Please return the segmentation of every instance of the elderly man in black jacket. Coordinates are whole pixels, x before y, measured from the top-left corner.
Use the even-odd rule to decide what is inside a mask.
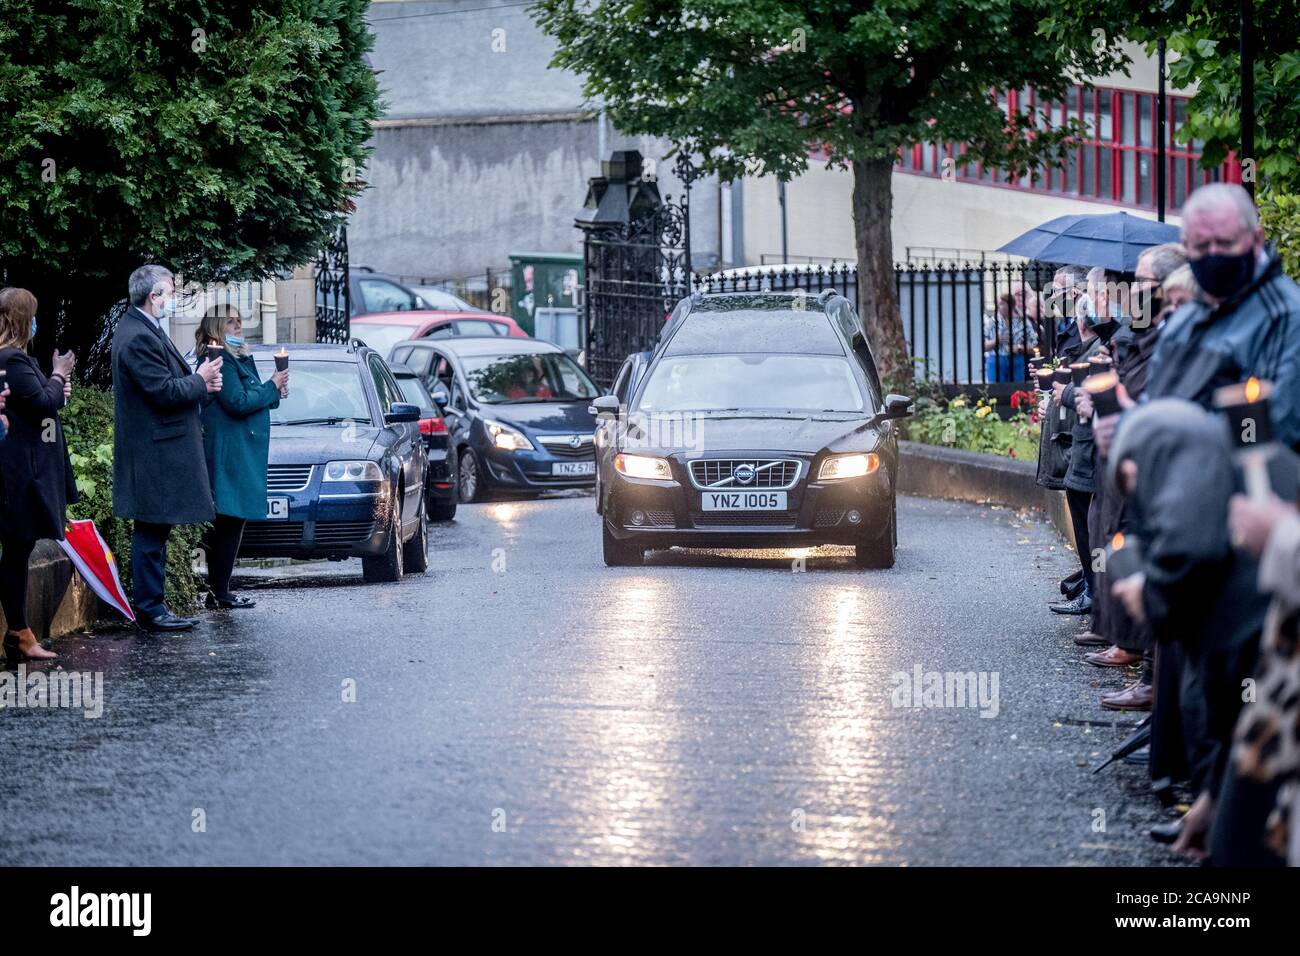
[[[131,274],[128,285],[130,306],[117,324],[111,349],[115,404],[113,513],[134,520],[131,561],[134,601],[139,625],[150,631],[180,631],[192,627],[198,619],[173,615],[164,602],[166,543],[172,525],[200,523],[214,518],[213,499],[208,480],[199,411],[209,394],[221,390],[221,359],[202,364],[195,374],[161,326],[161,319],[175,314],[176,296],[173,273],[160,265],[144,265]]]

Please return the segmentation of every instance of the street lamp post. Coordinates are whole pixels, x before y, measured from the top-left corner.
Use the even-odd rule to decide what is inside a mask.
[[[1157,200],[1157,221],[1164,222],[1166,218],[1167,174],[1167,154],[1166,150],[1167,128],[1166,70],[1166,40],[1163,36],[1157,40],[1158,67],[1157,116],[1157,165],[1156,178]]]
[[[1255,123],[1253,70],[1254,49],[1252,0],[1240,0],[1240,86],[1241,160],[1250,163],[1251,179],[1242,183],[1253,197],[1255,193],[1254,129]]]

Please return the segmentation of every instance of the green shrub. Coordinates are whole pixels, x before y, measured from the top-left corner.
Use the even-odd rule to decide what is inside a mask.
[[[131,591],[130,568],[131,521],[114,517],[112,505],[113,431],[113,398],[111,393],[88,385],[74,385],[71,399],[61,416],[81,501],[68,507],[69,519],[92,519],[116,558],[123,586],[129,595]],[[193,557],[206,525],[173,527],[168,546],[166,577],[166,600],[173,610],[183,613],[197,603],[198,583]]]
[[[1005,421],[998,416],[994,400],[982,396],[973,406],[964,398],[959,397],[949,401],[927,397],[917,399],[915,415],[907,421],[907,437],[920,442],[1032,461],[1037,461],[1038,445],[1038,425],[1025,412],[1018,412]]]
[[[1284,271],[1292,278],[1300,281],[1300,195],[1277,192],[1271,190],[1261,195],[1259,203],[1261,222],[1268,240],[1275,245],[1281,258]]]

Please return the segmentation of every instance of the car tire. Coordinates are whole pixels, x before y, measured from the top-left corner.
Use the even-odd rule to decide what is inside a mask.
[[[363,579],[368,583],[392,583],[400,580],[404,572],[404,549],[401,541],[400,496],[394,496],[390,510],[390,529],[388,546],[383,555],[362,557]]]
[[[620,541],[612,535],[607,523],[602,520],[602,547],[604,563],[610,567],[621,567],[640,566],[644,563],[645,549],[629,542]]]
[[[403,561],[406,570],[412,573],[423,574],[429,566],[428,548],[429,542],[428,523],[429,519],[423,496],[421,496],[419,522],[418,530],[404,547]]]
[[[457,481],[457,496],[460,503],[469,503],[482,500],[484,492],[483,483],[483,471],[480,465],[477,454],[468,447],[463,449],[459,457]]]
[[[458,502],[457,496],[447,499],[432,499],[428,502],[427,509],[429,518],[434,521],[441,522],[453,520],[457,512]]]
[[[895,562],[897,525],[896,500],[891,506],[889,525],[877,540],[855,545],[855,564],[859,569],[881,570],[892,568]]]

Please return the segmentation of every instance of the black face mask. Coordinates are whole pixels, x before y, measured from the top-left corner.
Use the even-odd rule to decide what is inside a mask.
[[[1142,333],[1152,328],[1165,305],[1163,292],[1158,286],[1140,290],[1135,304],[1136,308],[1132,320],[1131,326],[1135,333]]]
[[[1228,299],[1247,285],[1253,276],[1256,260],[1256,254],[1253,248],[1241,254],[1209,254],[1188,263],[1199,286],[1207,293],[1217,299]]]

